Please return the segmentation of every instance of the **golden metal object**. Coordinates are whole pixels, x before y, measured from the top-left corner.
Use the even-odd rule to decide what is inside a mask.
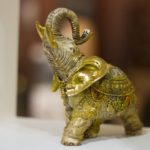
[[[38,23],[36,23],[36,28],[39,35],[43,43],[43,49],[54,72],[54,75],[52,83],[52,91],[61,90],[61,94],[66,110],[66,125],[61,142],[65,145],[80,145],[82,140],[85,138],[97,137],[99,131],[99,127],[105,120],[109,120],[118,117],[122,120],[124,125],[126,134],[134,135],[140,132],[142,128],[142,124],[138,116],[136,106],[136,98],[133,85],[122,70],[114,66],[109,64],[104,60],[96,56],[88,57],[81,53],[78,47],[78,45],[83,43],[87,41],[90,37],[92,33],[86,29],[80,37],[79,23],[78,18],[74,12],[68,9],[64,8],[58,8],[53,11],[49,14],[44,27],[43,27]],[[60,26],[63,19],[67,18],[71,24],[72,30],[72,35],[73,39],[63,36],[60,31]]]

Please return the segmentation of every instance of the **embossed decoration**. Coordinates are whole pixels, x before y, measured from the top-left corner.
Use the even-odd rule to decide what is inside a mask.
[[[36,28],[39,35],[42,41],[43,45],[43,50],[48,59],[49,62],[54,73],[52,84],[52,91],[56,92],[59,88],[61,91],[61,96],[64,102],[66,113],[66,124],[61,142],[65,145],[80,145],[82,140],[85,138],[92,138],[98,135],[100,125],[106,120],[115,119],[113,118],[119,117],[123,122],[126,134],[130,135],[134,135],[140,133],[142,128],[142,124],[138,116],[136,106],[136,98],[134,88],[132,84],[128,78],[122,70],[114,66],[109,64],[104,60],[96,56],[88,57],[81,53],[78,47],[79,44],[82,44],[88,40],[92,34],[90,30],[86,29],[80,37],[80,28],[78,18],[74,12],[68,9],[64,8],[59,8],[49,13],[45,26],[41,26],[37,21]],[[61,34],[60,29],[61,21],[67,18],[71,25],[72,29],[72,38],[65,37]]]

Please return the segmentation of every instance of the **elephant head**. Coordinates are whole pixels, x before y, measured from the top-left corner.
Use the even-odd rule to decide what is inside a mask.
[[[78,47],[79,44],[82,44],[88,40],[91,35],[91,34],[90,30],[86,29],[84,31],[81,37],[80,34],[80,30],[78,18],[74,12],[68,9],[64,8],[58,8],[51,12],[48,16],[44,27],[42,26],[37,22],[36,24],[36,28],[39,35],[43,43],[43,49],[51,65],[53,70],[55,73],[59,78],[61,80],[65,81],[68,77],[74,70],[75,66],[84,59],[85,56],[81,53]],[[61,34],[60,30],[60,26],[62,22],[64,19],[68,19],[71,25],[72,31],[72,39],[67,37],[65,37]]]

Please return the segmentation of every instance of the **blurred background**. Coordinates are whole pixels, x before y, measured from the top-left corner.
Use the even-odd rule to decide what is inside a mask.
[[[49,12],[58,7],[66,7],[75,11],[79,17],[81,29],[82,32],[84,28],[89,28],[94,32],[94,36],[86,43],[80,47],[81,50],[86,56],[97,55],[103,58],[107,61],[122,68],[128,75],[135,86],[138,99],[138,106],[141,119],[144,123],[145,126],[150,126],[150,53],[150,0],[114,0],[110,1],[106,0],[66,0],[21,0],[20,14],[19,55],[18,85],[17,115],[22,116],[55,119],[64,120],[64,110],[62,101],[59,92],[55,93],[51,93],[50,88],[52,73],[47,60],[42,51],[41,42],[35,30],[35,21],[38,20],[43,26]],[[71,29],[69,24],[66,23],[61,27],[64,34],[70,36]]]

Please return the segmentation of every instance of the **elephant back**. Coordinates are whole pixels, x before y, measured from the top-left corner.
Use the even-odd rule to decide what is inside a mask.
[[[134,92],[134,88],[132,84],[123,71],[117,67],[113,66],[112,66],[108,68],[110,69],[109,70],[105,76],[101,79],[92,85],[93,88],[99,92],[104,94],[104,95],[121,96],[125,96],[130,95]]]

